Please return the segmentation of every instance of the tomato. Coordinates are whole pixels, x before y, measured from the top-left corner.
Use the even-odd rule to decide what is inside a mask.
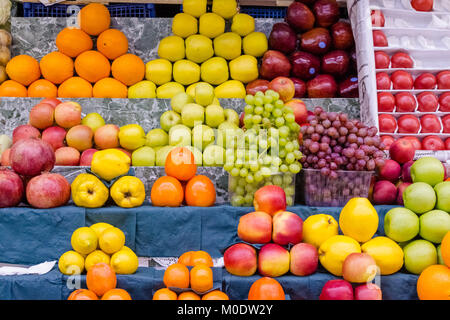
[[[374,47],[387,47],[388,45],[388,41],[386,36],[383,31],[379,30],[373,30],[373,43]]]
[[[371,10],[371,18],[372,26],[377,27],[384,27],[385,23],[385,18],[381,10]]]
[[[401,138],[410,141],[413,145],[415,149],[416,150],[420,150],[422,149],[422,145],[420,141],[417,137],[411,136],[406,136]]]
[[[397,112],[414,112],[416,108],[416,101],[414,97],[411,93],[407,92],[400,92],[395,95],[395,99],[396,109]]]
[[[445,150],[450,150],[450,138],[447,138],[445,141]],[[447,178],[446,181],[450,181],[450,178]]]
[[[411,6],[417,11],[432,11],[433,9],[433,0],[411,0]]]
[[[393,88],[396,90],[411,90],[413,87],[414,80],[410,73],[407,72],[402,70],[399,70],[394,72],[391,76],[391,80],[393,84]]]
[[[383,51],[375,51],[374,56],[375,54],[375,68],[378,69],[385,69],[389,68],[390,62],[390,58],[388,54],[387,54]]]
[[[377,96],[378,104],[378,112],[393,112],[395,107],[395,98],[391,93],[387,92],[379,92]]]
[[[442,112],[450,112],[450,92],[446,92],[439,96],[439,105],[440,103],[439,111]]]
[[[436,115],[430,114],[426,114],[428,115],[425,115],[420,118],[421,127],[421,133],[440,133],[441,131],[441,124],[439,119]]]
[[[403,52],[397,52],[392,56],[391,61],[391,68],[413,68],[414,66],[414,62],[408,54]]]
[[[441,119],[443,127],[443,133],[450,133],[450,115],[447,115],[441,118]]]
[[[387,133],[394,133],[397,127],[397,123],[395,117],[389,114],[383,114],[379,115],[379,128],[380,132]]]
[[[389,135],[384,135],[380,137],[380,139],[384,146],[384,150],[389,150],[390,147],[395,140],[394,137],[393,137]]]
[[[441,138],[437,136],[433,135],[432,135],[425,137],[422,141],[422,146],[424,150],[431,150],[435,151],[440,150],[445,150],[445,145]]]
[[[420,122],[418,118],[416,116],[412,115],[402,115],[398,120],[398,132],[401,133],[408,133],[412,134],[414,133],[418,133],[420,128]]]
[[[381,72],[376,74],[376,78],[377,88],[379,90],[387,90],[391,89],[391,80],[388,74],[384,72]]]
[[[437,97],[434,93],[430,92],[422,92],[417,96],[418,106],[418,111],[423,112],[435,112],[437,109],[439,102]]]
[[[423,73],[416,78],[414,82],[414,88],[417,89],[433,89],[436,87],[437,81],[435,76],[431,73]]]
[[[450,71],[446,70],[448,71],[442,71],[438,73],[436,77],[437,79],[438,90],[439,89],[450,89]]]

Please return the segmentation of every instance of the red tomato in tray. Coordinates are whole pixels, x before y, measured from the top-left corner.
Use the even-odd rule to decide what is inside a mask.
[[[415,149],[416,150],[422,150],[422,145],[420,141],[417,137],[411,136],[406,136],[401,138],[407,140],[410,142],[411,142]]]
[[[428,114],[426,115],[425,115],[420,118],[421,128],[421,133],[440,133],[441,131],[441,124],[439,119],[436,115],[432,114]]]
[[[442,71],[438,73],[436,77],[437,79],[438,90],[439,89],[450,89],[450,71],[446,70],[448,71]]]
[[[389,114],[382,114],[378,116],[379,120],[379,128],[380,132],[385,133],[394,133],[397,127],[397,122],[394,116],[393,116]]]
[[[443,129],[443,133],[450,133],[450,115],[447,115],[441,118]]]
[[[378,69],[388,69],[390,64],[390,58],[388,54],[383,51],[375,51],[374,56],[375,54],[375,68]]]
[[[445,92],[439,96],[439,106],[440,104],[439,111],[442,112],[450,112],[450,92]]]
[[[438,109],[439,101],[437,97],[434,93],[430,92],[422,92],[417,96],[418,106],[418,111],[421,112],[434,112]]]
[[[433,10],[433,0],[411,0],[411,6],[417,11],[423,11],[428,12]]]
[[[418,118],[416,116],[412,115],[402,115],[398,120],[398,132],[401,133],[405,133],[414,134],[419,132],[420,128],[420,122]]]
[[[395,99],[396,109],[397,112],[414,112],[416,108],[416,100],[414,96],[411,93],[407,92],[400,92],[395,95]]]
[[[371,18],[372,26],[377,27],[384,27],[385,23],[385,19],[384,15],[381,10],[371,10]]]
[[[433,89],[436,87],[437,81],[435,76],[431,73],[426,72],[420,75],[415,79],[414,84],[414,89]]]
[[[384,32],[380,30],[373,30],[373,43],[374,47],[387,47],[388,45],[388,41],[386,36]]]
[[[402,52],[396,52],[391,58],[391,68],[413,68],[414,66],[414,62],[410,56],[406,53]]]
[[[396,90],[409,90],[413,89],[413,85],[414,81],[412,76],[411,74],[407,72],[402,70],[399,70],[394,72],[391,76],[391,80],[393,84],[393,88]]]
[[[380,141],[382,142],[385,147],[384,150],[389,150],[390,147],[395,140],[394,137],[393,137],[389,135],[384,135],[380,137]]]
[[[380,92],[377,94],[378,108],[378,112],[393,112],[395,107],[395,97],[389,92]]]
[[[391,89],[391,80],[388,74],[384,72],[381,72],[376,74],[376,79],[377,89],[380,90],[387,90]]]
[[[450,150],[450,138],[447,138],[445,141],[445,150]],[[450,178],[447,178],[446,181],[450,181]]]
[[[431,135],[426,137],[422,140],[422,144],[423,150],[431,150],[435,151],[440,150],[445,150],[445,145],[441,138],[435,135]]]

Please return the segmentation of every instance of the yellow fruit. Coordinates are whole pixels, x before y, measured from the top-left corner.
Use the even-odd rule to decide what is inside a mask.
[[[252,56],[248,55],[242,55],[230,61],[229,65],[230,73],[230,77],[234,80],[238,80],[244,83],[248,83],[252,81],[257,79],[259,74],[258,69],[258,62],[256,58]]]
[[[329,238],[336,235],[339,233],[337,221],[331,215],[321,214],[317,214],[308,217],[303,224],[303,242],[308,243],[313,245],[317,248],[319,248],[321,244]]]
[[[75,178],[71,185],[71,191],[72,199],[75,204],[80,207],[93,208],[97,208],[101,207],[105,204],[109,197],[109,191],[107,187],[103,183],[103,182],[94,175],[86,173],[82,173]]]
[[[105,125],[105,121],[102,116],[99,113],[93,112],[88,114],[82,119],[82,123],[81,124],[88,126],[92,129],[92,130],[95,135],[96,130],[101,127]]]
[[[183,0],[183,12],[191,15],[198,18],[199,17],[206,12],[207,8],[207,0]]]
[[[252,32],[243,38],[243,48],[244,54],[253,56],[259,58],[257,57],[262,57],[264,54],[268,49],[268,42],[267,38],[265,34],[261,32]]]
[[[236,58],[240,56],[242,52],[242,40],[240,36],[236,33],[232,32],[228,32],[219,36],[214,39],[214,52],[216,56],[221,57],[227,60],[231,60]]]
[[[198,83],[195,88],[195,103],[205,107],[212,104],[214,101],[215,96],[214,95],[214,86],[213,88],[210,84],[204,83]]]
[[[173,68],[173,77],[174,81],[183,85],[189,85],[196,82],[200,81],[200,66],[193,62],[192,61],[183,59],[178,61],[174,63]]]
[[[188,86],[187,86],[186,90],[186,94],[187,94],[193,98],[195,98],[195,89],[198,84],[203,83],[209,84],[206,82],[196,82],[198,83],[194,83]]]
[[[158,87],[156,92],[158,100],[159,99],[170,99],[175,95],[181,92],[185,92],[184,86],[176,82],[168,82]]]
[[[200,34],[212,39],[216,37],[225,32],[225,20],[220,16],[214,13],[204,13],[199,19],[199,32]]]
[[[327,270],[331,273],[337,276],[342,276],[342,269],[343,263],[346,257],[350,254],[355,252],[360,254],[361,248],[357,241],[347,236],[340,235],[336,235],[329,238],[322,243],[318,250],[319,258],[321,265]]]
[[[223,83],[229,79],[229,72],[228,65],[225,59],[220,57],[214,57],[204,62],[201,66],[201,77],[202,81],[206,82],[212,85],[219,85]]]
[[[344,235],[351,237],[360,242],[365,242],[371,239],[374,235],[378,228],[379,218],[377,212],[368,199],[357,197],[349,200],[341,211],[339,218],[339,225]]]
[[[174,62],[185,58],[185,44],[184,39],[178,36],[169,36],[162,39],[159,44],[158,49],[158,54],[160,58],[166,59],[172,62]]]
[[[82,273],[84,269],[84,267],[85,261],[83,257],[80,253],[73,251],[67,251],[59,258],[58,265],[60,272],[66,275],[78,275]]]
[[[128,98],[131,99],[156,98],[156,86],[153,82],[146,80],[143,81],[139,82],[128,88]]]
[[[101,178],[105,180],[110,181],[115,178],[121,175],[128,173],[130,166],[131,161],[130,157],[126,155],[123,151],[115,149],[106,149],[95,152],[91,164],[91,171],[96,174]]]
[[[236,33],[243,37],[255,31],[255,21],[253,17],[247,14],[243,13],[239,13],[235,15],[234,16],[232,20],[231,31]]]
[[[110,192],[113,199],[116,204],[121,207],[126,208],[131,208],[141,206],[145,199],[145,188],[143,182],[139,178],[132,176],[124,176],[117,180],[112,186]]]
[[[159,86],[171,81],[172,79],[172,63],[165,59],[158,59],[150,61],[146,64],[146,73],[145,78]]]
[[[198,22],[196,18],[189,14],[185,13],[179,13],[174,16],[172,23],[172,33],[177,36],[184,38],[186,38],[198,32]]]
[[[230,80],[223,83],[215,88],[215,94],[216,98],[220,99],[235,98],[240,99],[244,99],[246,95],[246,91],[245,87],[242,82],[235,80]]]
[[[88,270],[93,266],[98,263],[104,263],[109,264],[110,262],[110,256],[102,251],[100,250],[96,250],[92,252],[85,258],[85,267],[86,271],[90,271]]]
[[[131,274],[135,273],[138,267],[138,258],[136,254],[129,248],[124,246],[123,248],[115,253],[111,257],[110,264],[111,266],[117,274]]]
[[[81,254],[88,254],[95,250],[97,247],[98,242],[98,238],[95,232],[91,228],[87,227],[80,227],[74,231],[71,237],[71,244],[73,249],[77,252]]]
[[[145,145],[146,140],[146,136],[145,132],[141,126],[137,124],[130,124],[120,127],[119,134],[119,141],[121,147],[127,150],[135,150],[140,147]]]
[[[119,229],[115,227],[111,227],[103,231],[99,238],[99,245],[101,250],[108,254],[112,254],[122,249],[125,243],[125,236],[123,232]]]
[[[197,63],[201,63],[211,58],[214,54],[213,43],[211,39],[203,35],[197,34],[188,37],[185,42],[186,50],[186,57],[187,59]]]
[[[212,12],[213,12],[221,16],[225,19],[229,19],[233,17],[237,12],[237,1],[235,0],[213,0],[212,8]]]
[[[114,226],[111,226],[113,225],[104,222],[100,222],[92,225],[90,227],[96,234],[98,238],[99,238],[102,232],[107,229]],[[100,246],[96,247],[99,248],[99,247]]]
[[[378,267],[380,268],[381,275],[389,275],[394,273],[398,271],[402,268],[404,260],[403,259],[404,256],[403,251],[399,245],[395,242],[389,238],[385,237],[376,237],[361,245],[362,252],[363,252],[368,254],[374,258]]]

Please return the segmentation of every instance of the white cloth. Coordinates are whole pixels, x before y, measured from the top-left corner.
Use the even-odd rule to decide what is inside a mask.
[[[0,268],[0,276],[17,275],[36,274],[40,275],[45,274],[52,270],[57,261],[47,261],[40,264],[28,267],[5,266],[1,267]]]

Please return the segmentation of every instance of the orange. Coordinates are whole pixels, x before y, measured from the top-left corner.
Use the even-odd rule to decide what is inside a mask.
[[[128,90],[126,86],[118,80],[107,77],[109,78],[104,78],[100,80],[94,85],[93,90],[93,98],[127,98]]]
[[[202,264],[207,266],[209,267],[213,267],[213,261],[209,253],[199,250],[201,251],[196,251],[192,253],[190,261],[191,265],[194,266]]]
[[[229,299],[228,295],[223,292],[218,290],[215,290],[203,295],[202,300],[229,300]]]
[[[108,291],[115,288],[117,283],[116,275],[114,270],[109,264],[103,263],[98,263],[93,266],[87,271],[86,279],[86,283],[89,290],[93,291],[97,296],[102,296]]]
[[[196,291],[202,293],[200,292],[205,292],[213,288],[213,272],[211,268],[205,265],[201,264],[193,267],[190,271],[190,278],[191,288]]]
[[[41,72],[43,77],[48,80],[55,84],[60,84],[74,75],[74,64],[72,59],[68,56],[60,52],[51,52],[42,58],[40,62],[40,66]]]
[[[165,165],[165,171],[167,175],[175,178],[182,181],[187,181],[194,177],[196,173],[197,169],[193,153],[188,149],[184,147],[177,147],[170,152],[166,158]]]
[[[440,247],[442,258],[447,267],[449,267],[450,269],[450,231],[448,231],[441,241],[441,249]]]
[[[131,297],[127,291],[123,289],[115,288],[108,291],[102,296],[101,300],[132,300]]]
[[[131,86],[143,80],[145,75],[145,65],[141,58],[133,54],[124,54],[113,61],[111,68],[112,73],[113,77],[128,86]]]
[[[7,80],[0,85],[0,97],[27,97],[27,88],[21,84],[15,81],[11,80]]]
[[[95,36],[99,35],[110,27],[110,15],[109,11],[105,5],[97,3],[92,3],[87,5],[81,9],[78,15],[78,21],[79,25],[83,31],[90,35]]]
[[[176,179],[168,176],[164,176],[157,179],[154,183],[151,190],[151,201],[153,206],[164,207],[178,207],[182,204],[184,197],[183,189],[180,182]]]
[[[189,270],[185,265],[178,263],[174,263],[167,268],[164,273],[163,280],[164,284],[168,287],[184,288],[188,288],[189,286]]]
[[[216,191],[213,182],[207,177],[203,175],[198,175],[189,180],[186,186],[185,193],[185,199],[188,206],[208,207],[214,205],[216,198]]]
[[[82,30],[78,28],[67,27],[58,33],[56,40],[56,45],[59,51],[60,52],[72,58],[76,57],[83,52],[93,49],[93,42],[90,36]]]
[[[250,288],[248,296],[248,300],[285,300],[285,294],[283,289],[280,283],[276,280],[272,278],[268,277],[262,277],[254,282]]]
[[[92,85],[87,81],[82,78],[78,77],[73,77],[68,79],[61,84],[58,89],[58,97],[63,98],[88,98],[92,97]]]
[[[28,55],[19,55],[14,57],[10,60],[6,66],[6,72],[10,79],[18,82],[25,86],[29,85],[33,82],[40,78],[41,74],[39,64],[37,60],[32,57]]]
[[[185,265],[186,266],[192,266],[191,262],[192,254],[195,252],[193,251],[189,251],[184,253],[179,257],[177,262]]]
[[[90,50],[85,52],[84,52],[77,57],[75,61],[75,69],[78,75],[79,76],[92,83],[94,83],[110,75],[111,68],[110,64],[108,60],[104,55],[97,51]]]
[[[87,289],[80,289],[73,291],[69,296],[67,300],[99,300],[96,294],[93,292]]]
[[[28,97],[34,97],[51,98],[55,98],[57,95],[57,87],[51,82],[45,79],[39,79],[32,83],[28,88]]]
[[[200,296],[195,293],[190,291],[185,291],[187,292],[183,292],[178,296],[178,300],[201,300]]]
[[[97,50],[107,57],[108,59],[113,60],[123,55],[128,52],[128,40],[124,34],[120,30],[114,29],[109,29],[102,32],[97,39]]]
[[[177,300],[177,294],[171,290],[167,288],[161,288],[155,292],[153,296],[153,300]]]
[[[417,281],[417,293],[420,300],[450,300],[450,268],[442,265],[431,265],[422,271]]]

